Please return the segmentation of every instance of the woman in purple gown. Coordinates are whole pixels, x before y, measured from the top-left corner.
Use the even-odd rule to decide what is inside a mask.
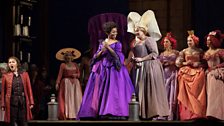
[[[167,93],[167,96],[169,104],[169,113],[168,120],[176,120],[178,119],[177,106],[177,93],[178,89],[177,80],[177,75],[178,69],[175,64],[176,58],[178,57],[179,53],[179,51],[175,50],[176,48],[176,39],[171,35],[173,34],[169,32],[162,40],[161,43],[165,50],[160,54],[160,60],[162,64],[164,69],[165,85]]]
[[[108,36],[105,40],[100,41],[99,46],[97,51],[94,55],[91,63],[92,69],[90,75],[84,94],[83,99],[78,116],[80,120],[81,119],[85,119],[89,118],[94,119],[126,119],[128,116],[128,105],[131,99],[132,93],[134,92],[134,88],[126,68],[124,65],[124,60],[125,58],[122,52],[122,45],[120,41],[116,40],[117,32],[117,27],[116,23],[112,22],[107,22],[103,25],[103,29]]]

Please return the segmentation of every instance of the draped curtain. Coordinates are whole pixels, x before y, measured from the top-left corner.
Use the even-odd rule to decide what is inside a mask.
[[[104,39],[107,37],[103,30],[102,26],[105,22],[112,21],[116,23],[117,23],[118,27],[118,34],[117,39],[121,41],[123,49],[123,54],[124,52],[125,56],[129,48],[129,35],[127,32],[127,18],[125,15],[118,13],[104,13],[102,14],[101,14],[94,16],[89,19],[88,26],[88,33],[90,37],[90,45],[92,49],[93,52],[91,53],[95,53],[97,50],[99,43],[98,39]]]

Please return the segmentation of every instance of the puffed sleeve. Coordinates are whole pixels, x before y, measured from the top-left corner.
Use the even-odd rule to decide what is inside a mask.
[[[218,53],[219,58],[220,56],[221,62],[221,63],[216,66],[219,68],[224,67],[224,49],[220,49]]]
[[[93,67],[99,59],[97,58],[97,54],[102,50],[103,46],[102,41],[103,43],[103,40],[99,40],[99,45],[97,50],[95,54],[94,52],[93,58],[91,59],[90,66],[91,70]]]
[[[184,51],[186,50],[182,50],[179,54],[177,58],[176,59],[175,63],[177,67],[182,67],[184,60]]]
[[[148,55],[146,59],[147,60],[153,59],[157,59],[158,55],[159,55],[157,43],[156,42],[153,38],[149,37],[148,37],[145,42],[145,44],[149,54]]]
[[[122,52],[122,46],[121,42],[117,42],[114,50],[116,55],[115,54],[115,58],[114,63],[117,70],[119,70],[122,64],[124,64],[125,57],[124,56]]]

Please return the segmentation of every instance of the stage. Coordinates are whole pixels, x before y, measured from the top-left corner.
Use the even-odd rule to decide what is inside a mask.
[[[185,121],[114,121],[116,120],[110,121],[84,121],[66,120],[57,120],[53,121],[45,120],[32,120],[28,122],[28,126],[105,126],[109,125],[118,126],[215,126],[222,126],[224,125],[224,121],[215,121],[207,120],[201,119],[203,120]],[[6,124],[2,122],[0,122],[0,126],[6,126]]]

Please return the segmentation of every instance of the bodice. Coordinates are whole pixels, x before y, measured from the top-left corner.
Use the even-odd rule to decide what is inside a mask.
[[[218,51],[216,53],[212,54],[211,54],[208,52],[206,52],[205,56],[204,54],[204,59],[207,60],[208,66],[208,67],[212,67],[217,66],[217,65],[222,63],[223,62],[222,58],[224,57],[224,51],[222,50]]]
[[[133,47],[133,52],[135,55],[135,57],[143,57],[149,54],[148,53],[148,52],[144,42],[142,43],[140,43],[136,44],[134,48]]]
[[[66,65],[63,71],[63,77],[68,78],[73,78],[75,73],[76,75],[78,71],[78,69],[73,63],[71,67],[69,67]]]

